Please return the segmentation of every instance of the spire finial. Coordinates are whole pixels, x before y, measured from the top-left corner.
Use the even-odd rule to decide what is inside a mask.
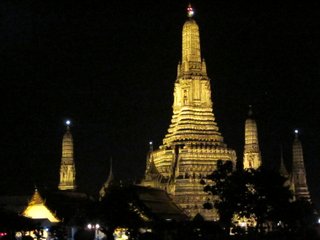
[[[110,158],[109,162],[110,160],[110,164],[109,169],[110,167],[109,172],[109,178],[111,174],[112,177],[113,173],[113,166],[112,168],[113,164],[113,159],[111,156]]]
[[[151,153],[153,150],[153,142],[151,141],[149,141],[149,149]]]
[[[70,120],[66,120],[65,125],[66,123],[67,129],[68,131],[70,129],[71,121]]]
[[[190,3],[189,4],[187,10],[187,14],[189,18],[193,17],[194,13],[194,11]]]
[[[295,129],[294,132],[295,139],[298,140],[299,138],[299,130],[297,129]]]
[[[251,117],[253,115],[252,106],[253,105],[249,105],[249,107],[248,116]]]

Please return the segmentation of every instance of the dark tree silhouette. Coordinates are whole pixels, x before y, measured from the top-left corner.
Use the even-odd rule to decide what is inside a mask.
[[[107,236],[107,239],[114,239],[113,232],[118,227],[128,228],[132,235],[137,235],[137,229],[145,225],[145,223],[141,217],[141,210],[136,208],[139,204],[133,187],[127,186],[124,187],[115,185],[110,186],[107,192],[106,197],[102,199],[102,201],[97,204],[96,211],[96,217],[99,221],[101,226],[100,230],[104,232]],[[144,207],[138,206],[142,209]]]
[[[250,216],[254,216],[257,224],[253,230],[256,232],[265,232],[263,227],[270,226],[273,230],[277,228],[287,226],[289,223],[287,211],[290,209],[290,202],[292,195],[288,188],[284,186],[287,179],[283,177],[277,172],[261,168],[256,170],[253,169],[243,170],[242,169],[234,171],[231,162],[218,161],[216,170],[208,177],[213,183],[205,186],[204,190],[209,193],[216,196],[212,201],[204,204],[205,209],[214,207],[218,210],[220,217],[220,223],[227,229],[236,228],[231,221],[235,213],[240,217],[250,218]]]

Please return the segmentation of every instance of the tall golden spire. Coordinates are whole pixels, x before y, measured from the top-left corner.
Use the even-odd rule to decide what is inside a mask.
[[[201,60],[199,28],[193,17],[193,10],[190,4],[187,10],[189,18],[183,26],[182,37],[182,62],[178,64],[177,77],[175,84],[174,93],[173,114],[171,124],[168,130],[168,133],[163,141],[164,145],[179,144],[183,144],[189,142],[201,144],[205,141],[205,145],[225,146],[223,142],[223,138],[220,133],[214,117],[212,106],[210,80],[207,75],[205,60]]]
[[[69,120],[65,122],[67,126],[66,128],[66,132],[63,137],[62,146],[62,154],[60,170],[60,182],[59,187],[58,185],[59,190],[74,190],[76,189],[75,178],[76,173],[75,169],[74,158],[73,143],[73,139],[70,130],[70,126],[71,122]]]
[[[189,18],[185,23],[183,27],[182,40],[182,65],[184,66],[183,70],[188,71],[189,69],[191,70],[194,68],[200,68],[201,64],[201,52],[200,47],[199,28],[196,22],[192,18],[193,14],[193,10],[191,6],[192,5],[189,5],[188,10],[188,14]],[[185,67],[188,66],[188,68]]]
[[[236,156],[235,151],[227,147],[216,123],[212,107],[210,79],[208,78],[205,61],[201,59],[199,28],[196,22],[192,17],[194,12],[190,5],[188,8],[188,18],[183,26],[182,35],[182,61],[178,64],[177,71],[177,76],[174,87],[174,92],[173,113],[170,126],[161,146],[157,149],[149,151],[147,162],[147,167],[144,180],[142,184],[146,186],[156,187],[164,189],[171,195],[176,203],[191,217],[200,214],[208,220],[217,220],[218,216],[215,210],[205,210],[202,206],[208,197],[200,183],[201,180],[205,180],[207,175],[211,174],[216,168],[218,160],[228,161],[232,161],[235,166]]]
[[[260,167],[261,165],[261,155],[259,147],[258,136],[257,126],[255,121],[252,116],[252,109],[250,104],[249,109],[249,111],[247,120],[245,122],[245,145],[244,149],[243,166],[244,169],[248,169],[251,168],[256,169]]]
[[[303,151],[301,142],[299,139],[299,131],[295,129],[295,139],[294,139],[292,151],[293,151],[293,156],[292,171],[294,187],[294,192],[296,199],[303,199],[310,200],[310,196],[307,184],[306,177],[306,173],[304,164]]]

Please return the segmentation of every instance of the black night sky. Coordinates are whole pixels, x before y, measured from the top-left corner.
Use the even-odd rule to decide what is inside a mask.
[[[171,120],[174,84],[177,64],[181,57],[181,28],[186,18],[186,8],[188,1],[71,1],[5,0],[0,2],[0,70],[2,105],[0,158],[1,162],[0,192],[15,194],[33,191],[34,185],[44,188],[56,188],[58,184],[62,137],[65,131],[64,121],[69,118],[73,121],[72,131],[74,139],[78,190],[95,194],[107,177],[109,158],[113,158],[116,178],[133,181],[139,180],[143,174],[149,141],[153,140],[156,147],[161,143]],[[237,151],[238,158],[242,158],[245,120],[249,104],[252,104],[257,122],[264,164],[270,168],[278,167],[280,158],[280,146],[283,145],[285,161],[290,170],[293,129],[299,128],[304,149],[308,181],[314,201],[320,201],[320,96],[320,3],[299,4],[287,3],[268,4],[258,1],[250,5],[220,1],[192,1],[196,14],[195,18],[200,28],[202,55],[206,60],[208,72],[211,82],[215,116],[226,143]]]

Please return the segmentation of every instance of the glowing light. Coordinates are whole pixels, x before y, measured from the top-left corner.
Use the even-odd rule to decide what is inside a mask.
[[[23,234],[22,236],[22,232],[17,232],[16,231],[15,236],[17,239],[22,238]],[[0,233],[0,235],[1,235],[1,234]]]
[[[35,192],[30,201],[27,207],[23,212],[22,215],[29,218],[36,219],[47,219],[51,222],[60,222],[60,220],[45,206],[44,202],[39,193],[36,189]]]
[[[70,126],[71,122],[70,120],[67,120],[66,123],[67,126]]]
[[[193,9],[190,3],[187,9],[188,18],[189,17],[193,17],[194,13]]]
[[[150,140],[149,145],[153,145],[153,142],[151,141]]]
[[[26,218],[27,217],[34,219],[47,219],[51,222],[59,222],[59,220],[42,204],[35,204],[37,205],[29,206],[27,208],[23,214]]]
[[[99,229],[100,227],[99,223],[98,225],[97,223],[95,226],[96,229]]]
[[[300,132],[296,129],[294,130],[295,134],[298,134]]]
[[[115,240],[125,240],[129,239],[129,236],[127,234],[128,229],[126,228],[119,228],[115,229],[115,230],[113,235]]]
[[[88,229],[92,229],[92,224],[88,224],[87,227]]]
[[[240,222],[239,226],[240,224],[240,227],[246,227],[247,223],[246,225],[246,222]]]

